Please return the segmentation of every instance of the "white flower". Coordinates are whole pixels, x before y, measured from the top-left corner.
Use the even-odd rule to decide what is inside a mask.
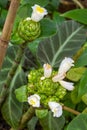
[[[58,74],[63,74],[63,75],[73,66],[74,66],[73,62],[74,64],[74,60],[70,58],[66,57],[65,58],[61,63],[59,67]]]
[[[32,6],[33,11],[31,17],[32,20],[36,22],[38,22],[42,19],[43,19],[44,16],[47,15],[48,12],[47,11],[45,8],[38,6],[40,5],[34,4],[36,5]]]
[[[49,102],[48,104],[50,108],[53,113],[53,116],[56,117],[60,117],[62,114],[62,107],[59,103],[53,102]]]
[[[52,79],[53,82],[57,82],[65,78],[66,75],[64,74],[59,74],[55,75]]]
[[[74,86],[74,83],[70,82],[65,82],[67,81],[60,80],[59,82],[61,85],[62,86],[66,89],[70,91],[72,91],[74,88],[73,84]]]
[[[40,107],[40,96],[36,94],[29,96],[28,99],[28,103],[34,107]]]
[[[51,64],[50,66],[48,63],[43,65],[44,71],[44,76],[45,78],[49,78],[51,76],[52,70]]]

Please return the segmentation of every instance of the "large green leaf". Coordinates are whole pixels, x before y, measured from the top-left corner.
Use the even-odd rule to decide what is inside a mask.
[[[9,87],[9,93],[7,98],[6,99],[6,100],[3,105],[1,111],[4,118],[9,125],[14,128],[17,128],[18,125],[21,117],[22,116],[22,112],[23,104],[19,102],[18,101],[15,96],[14,90],[25,83],[26,79],[25,80],[25,75],[20,66],[19,66],[16,72],[16,73],[13,78]]]
[[[87,18],[86,17],[87,13],[87,9],[74,9],[76,10],[72,10],[67,12],[63,14],[62,15],[62,16],[73,19],[74,20],[75,20],[84,24],[87,24]]]
[[[40,116],[40,112],[39,112],[39,114],[37,114],[38,117],[39,118],[40,123],[43,129],[43,130],[62,130],[62,129],[65,123],[65,120],[64,117],[62,116],[61,117],[57,118],[56,117],[54,118],[51,112],[50,112],[48,114],[45,113],[45,115],[44,112],[43,113],[41,112],[41,116]],[[44,116],[42,116],[44,114]],[[39,110],[40,111],[40,110]],[[41,118],[42,117],[42,118]]]
[[[86,39],[86,30],[83,25],[80,25],[80,24],[73,21],[65,21],[60,25],[56,24],[58,30],[56,34],[46,39],[41,41],[38,48],[38,56],[41,62],[43,63],[47,63],[47,62],[54,67],[58,67],[59,64],[61,60],[65,57],[71,57],[81,46],[85,41]]]
[[[67,129],[68,130],[87,130],[87,114],[81,114],[79,115],[75,118],[72,120]]]
[[[18,102],[14,93],[14,90],[19,87],[26,83],[26,78],[24,73],[21,67],[21,64],[19,64],[18,69],[17,69],[13,78],[10,83],[8,90],[7,89],[8,94],[4,103],[3,104],[1,112],[2,110],[2,114],[4,118],[9,125],[13,127],[17,127],[18,124],[21,117],[22,111],[22,103]],[[4,84],[8,75],[8,73],[12,66],[14,60],[17,53],[17,51],[18,47],[16,46],[14,46],[10,44],[7,50],[7,51],[4,61],[2,68],[0,71],[0,95],[2,95],[2,92]]]

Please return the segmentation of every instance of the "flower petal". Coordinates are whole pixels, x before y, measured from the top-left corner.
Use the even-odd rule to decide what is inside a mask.
[[[53,82],[57,82],[65,78],[66,75],[64,74],[59,74],[55,75],[52,79]]]
[[[48,63],[43,65],[44,71],[44,77],[49,78],[50,77],[52,72],[52,68],[51,65],[49,65]]]
[[[28,99],[28,103],[34,107],[40,107],[40,96],[36,94],[29,96]]]
[[[32,20],[36,22],[38,22],[42,19],[43,19],[44,16],[48,14],[47,10],[45,8],[38,6],[40,5],[34,4],[36,5],[32,6],[33,11],[31,17]]]
[[[49,102],[48,104],[50,108],[53,113],[53,116],[56,117],[60,117],[62,114],[62,107],[59,103],[53,102]]]
[[[66,57],[65,58],[61,63],[59,67],[58,73],[60,74],[64,74],[73,66],[74,66],[73,62],[74,64],[74,60],[70,58]]]
[[[74,88],[73,84],[74,86],[74,83],[70,82],[65,82],[67,81],[60,80],[59,82],[61,85],[62,86],[66,89],[70,91],[72,91]]]

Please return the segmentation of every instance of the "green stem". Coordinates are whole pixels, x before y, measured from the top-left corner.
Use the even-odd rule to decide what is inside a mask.
[[[84,9],[84,6],[77,0],[73,0],[74,3],[82,9]]]
[[[76,53],[73,57],[74,61],[76,61],[84,51],[87,47],[87,45],[85,45],[81,47]]]
[[[23,115],[19,124],[19,125],[18,129],[15,129],[18,130],[23,130],[29,120],[32,120],[30,119],[34,116],[35,110],[33,107],[31,107],[27,110],[27,112],[23,114],[25,115]],[[14,128],[9,129],[11,130],[15,130]]]
[[[66,106],[63,106],[63,108],[64,110],[74,114],[77,115],[79,115],[81,113],[73,109]]]
[[[14,76],[18,66],[21,60],[22,54],[23,56],[24,50],[25,48],[27,43],[24,43],[20,45],[15,59],[11,68],[9,72],[6,80],[3,86],[2,91],[0,97],[0,107],[1,105],[5,99],[7,95],[8,89],[12,80]]]

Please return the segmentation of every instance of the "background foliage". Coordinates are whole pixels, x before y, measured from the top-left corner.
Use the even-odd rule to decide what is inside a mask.
[[[2,96],[2,91],[3,87],[6,82],[6,79],[13,64],[19,47],[23,41],[18,35],[17,32],[18,25],[21,20],[27,17],[31,16],[32,9],[31,8],[34,4],[38,4],[44,7],[48,10],[48,15],[41,21],[41,25],[42,33],[40,37],[34,41],[30,43],[28,43],[27,47],[24,51],[24,53],[22,57],[21,56],[21,61],[18,65],[17,69],[11,81],[10,80],[10,85],[7,91],[7,94],[6,99],[2,106],[1,111],[2,115],[5,120],[12,128],[17,129],[19,125],[19,123],[23,113],[29,108],[29,105],[25,102],[19,102],[17,98],[17,96],[22,100],[20,97],[24,96],[26,98],[25,94],[25,89],[24,89],[27,82],[27,76],[31,69],[37,69],[41,67],[45,63],[49,63],[53,68],[58,69],[59,64],[64,57],[71,57],[75,59],[75,67],[70,70],[67,74],[67,79],[72,81],[75,82],[75,88],[70,94],[70,92],[64,97],[63,101],[64,105],[65,105],[80,112],[81,112],[81,114],[77,116],[74,115],[68,112],[64,111],[63,115],[59,118],[55,118],[53,117],[51,112],[48,112],[48,110],[36,110],[36,117],[34,114],[34,116],[26,125],[28,130],[35,130],[38,123],[39,125],[44,130],[73,130],[77,129],[82,130],[87,130],[87,122],[86,124],[87,116],[87,59],[86,61],[87,53],[87,41],[86,43],[87,37],[87,27],[86,29],[87,21],[86,15],[87,13],[87,9],[76,9],[65,12],[62,15],[58,9],[60,5],[61,4],[59,0],[33,0],[35,1],[29,0],[21,0],[21,2],[18,10],[13,29],[10,42],[7,51],[2,68],[0,71],[0,96]],[[10,1],[6,0],[2,0],[4,1],[0,1],[0,33],[2,33],[2,29],[6,18]],[[20,88],[21,94],[17,93],[17,88]]]

